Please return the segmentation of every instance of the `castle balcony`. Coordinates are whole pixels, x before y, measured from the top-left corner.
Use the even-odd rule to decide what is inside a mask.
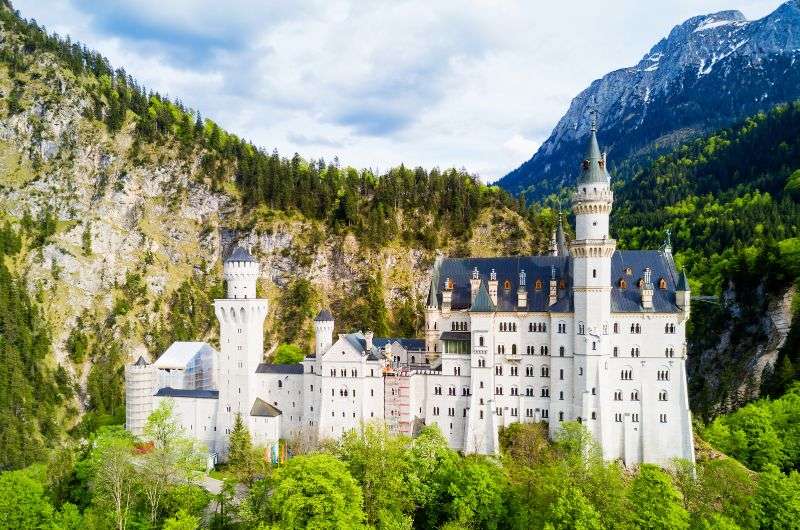
[[[608,258],[612,256],[616,248],[616,240],[610,239],[595,239],[573,240],[570,244],[570,253],[575,257],[603,257]]]

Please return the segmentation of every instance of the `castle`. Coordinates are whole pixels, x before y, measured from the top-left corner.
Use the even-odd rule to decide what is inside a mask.
[[[127,428],[139,434],[149,413],[162,399],[173,399],[182,426],[224,459],[234,416],[241,413],[256,443],[277,449],[277,440],[309,436],[317,438],[336,437],[371,420],[385,421],[396,432],[414,435],[424,424],[437,424],[452,447],[467,453],[497,453],[499,428],[518,422],[547,422],[552,437],[566,420],[580,421],[599,443],[606,460],[618,459],[628,466],[644,462],[666,464],[673,458],[695,459],[687,389],[685,328],[690,309],[690,289],[685,273],[677,273],[668,242],[656,251],[620,251],[609,234],[609,217],[613,202],[609,175],[593,129],[572,200],[577,237],[567,245],[561,224],[554,234],[549,255],[523,257],[438,259],[434,266],[427,302],[424,339],[374,338],[370,332],[334,335],[334,317],[325,309],[315,319],[315,348],[299,365],[276,365],[263,362],[263,325],[269,302],[255,297],[260,265],[243,248],[236,248],[223,264],[228,297],[214,302],[220,325],[220,352],[205,343],[177,342],[151,365],[141,358],[126,368]]]

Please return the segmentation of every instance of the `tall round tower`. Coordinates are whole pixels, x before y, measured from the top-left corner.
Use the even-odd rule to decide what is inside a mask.
[[[315,352],[318,359],[328,350],[333,343],[334,318],[328,309],[322,309],[314,320],[315,336]]]
[[[156,372],[153,365],[147,363],[142,355],[136,362],[125,367],[126,416],[125,425],[127,430],[137,436],[143,434],[143,429],[149,416],[152,411],[153,399],[156,383]]]
[[[227,287],[227,299],[251,299],[256,298],[256,284],[260,274],[260,265],[251,254],[241,247],[236,247],[229,257],[225,261],[223,265],[223,272]]]
[[[593,119],[589,141],[577,183],[577,189],[572,198],[572,206],[576,219],[576,236],[569,249],[573,259],[574,343],[575,363],[573,377],[573,417],[579,421],[596,416],[599,408],[598,397],[603,395],[605,389],[597,388],[602,357],[608,355],[609,344],[607,335],[611,314],[611,262],[617,243],[609,236],[609,218],[613,202],[613,194],[610,188],[610,177],[607,170],[605,155],[600,152],[596,135],[596,126]],[[587,428],[595,435],[600,436],[598,422],[586,422]]]

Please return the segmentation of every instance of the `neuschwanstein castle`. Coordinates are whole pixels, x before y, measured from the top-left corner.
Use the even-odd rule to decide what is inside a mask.
[[[547,422],[552,437],[563,420],[581,421],[600,443],[605,459],[618,459],[629,465],[645,462],[664,464],[675,457],[695,460],[687,390],[685,329],[691,305],[687,276],[676,271],[669,244],[655,251],[620,251],[609,234],[609,216],[613,201],[609,174],[593,128],[572,201],[577,237],[567,245],[561,225],[553,238],[549,255],[523,257],[438,259],[434,267],[427,302],[424,339],[374,338],[370,332],[334,335],[334,317],[325,309],[315,319],[315,349],[298,365],[275,365],[264,362],[263,325],[269,302],[255,296],[260,264],[245,250],[237,247],[223,264],[228,297],[214,302],[220,325],[220,350],[201,342],[175,342],[151,365],[142,358],[126,368],[127,428],[139,434],[149,413],[163,399],[173,399],[182,426],[223,458],[235,416],[241,413],[256,443],[276,447],[278,440],[305,436],[336,437],[369,421],[385,421],[397,432],[413,435],[424,425],[437,424],[452,447],[467,453],[497,453],[499,428],[515,422]]]

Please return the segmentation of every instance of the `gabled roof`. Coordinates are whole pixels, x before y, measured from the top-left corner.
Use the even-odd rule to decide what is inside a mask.
[[[240,246],[237,246],[231,253],[225,262],[256,262],[256,260],[247,250]]]
[[[329,322],[335,321],[331,313],[327,308],[323,308],[317,315],[314,320],[318,322],[331,321]]]
[[[296,364],[278,364],[260,363],[256,369],[256,373],[292,374],[303,374],[303,365],[298,363]]]
[[[187,389],[177,389],[170,387],[166,387],[159,389],[154,396],[162,397],[185,398],[214,399],[218,399],[219,391],[215,390]]]
[[[373,338],[373,344],[379,348],[384,348],[388,345],[397,342],[405,349],[408,351],[425,351],[425,339],[407,338]]]
[[[144,358],[143,356],[140,356],[136,362],[135,361],[134,366],[141,367],[148,366],[149,364]]]
[[[154,366],[159,369],[185,369],[188,363],[197,355],[213,355],[217,352],[208,343],[201,342],[176,341],[170,345],[168,349],[155,361]]]
[[[487,289],[485,282],[482,280],[477,294],[470,308],[470,312],[493,312],[496,310],[496,306],[492,301]]]
[[[568,256],[522,256],[517,257],[483,258],[448,258],[441,261],[437,295],[439,302],[447,277],[452,281],[451,309],[455,311],[471,309],[470,279],[476,267],[484,285],[491,270],[495,269],[499,285],[495,311],[506,312],[518,311],[519,279],[521,270],[526,271],[526,311],[539,312],[570,313],[574,311],[572,283],[572,258]],[[678,312],[675,302],[675,291],[678,278],[670,255],[659,250],[645,251],[618,250],[611,258],[611,312],[641,312],[641,295],[637,282],[648,266],[651,270],[654,285],[653,304],[654,312]],[[549,305],[549,282],[553,267],[558,284],[556,303]],[[662,278],[666,279],[666,289],[660,289],[657,282]],[[625,278],[627,286],[623,289],[619,286],[619,278]],[[503,288],[507,280],[511,286],[510,290]],[[632,276],[627,276],[625,271],[630,266]],[[536,288],[537,279],[541,284],[541,288]]]
[[[263,417],[276,417],[281,415],[283,412],[271,404],[268,403],[257,397],[254,402],[250,412],[250,416]]]

